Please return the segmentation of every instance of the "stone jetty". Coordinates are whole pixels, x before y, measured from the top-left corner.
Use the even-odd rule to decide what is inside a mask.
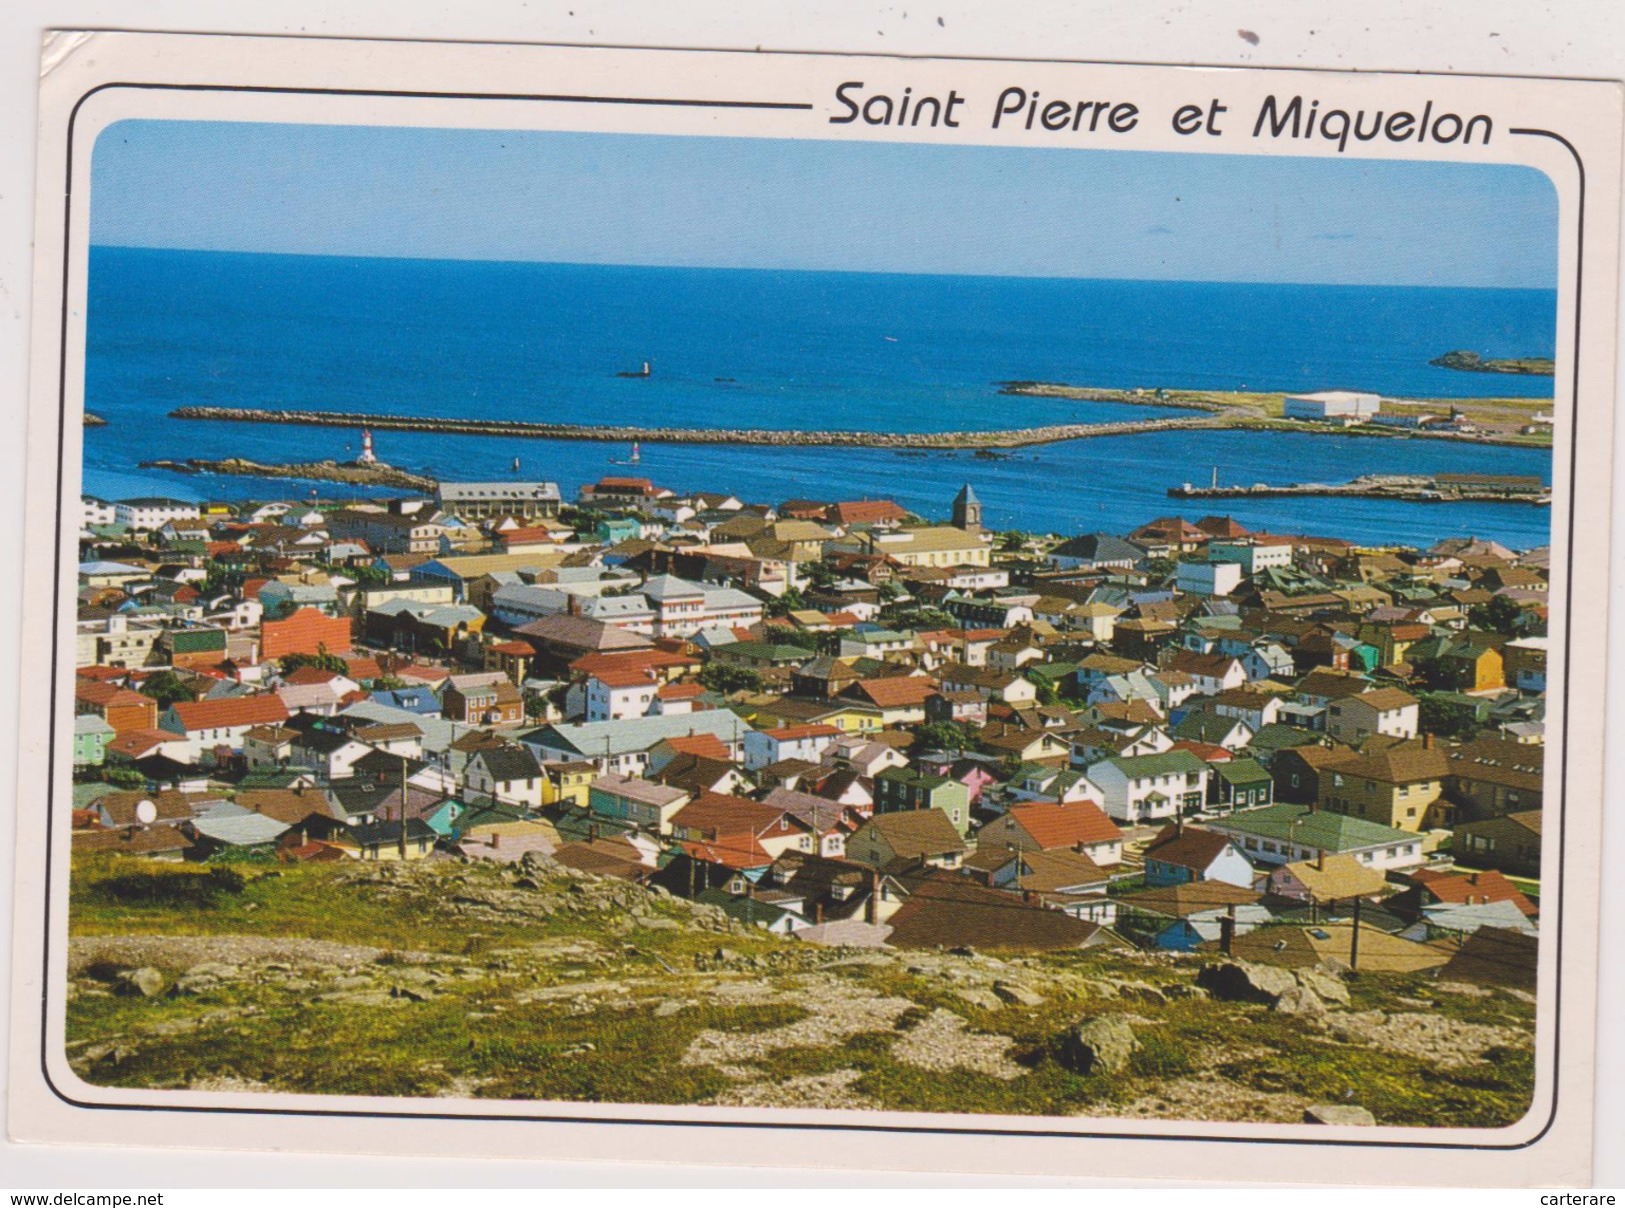
[[[171,418],[410,431],[511,438],[582,441],[868,448],[906,450],[947,450],[1019,448],[1088,438],[1218,426],[1218,419],[1207,417],[1048,425],[1039,427],[965,431],[898,433],[894,432],[656,427],[412,416],[364,413],[185,405],[170,412]]]

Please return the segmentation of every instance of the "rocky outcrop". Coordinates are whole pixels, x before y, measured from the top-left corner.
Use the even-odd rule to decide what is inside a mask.
[[[1432,366],[1468,372],[1493,373],[1540,376],[1552,376],[1556,367],[1552,358],[1484,358],[1479,353],[1468,350],[1453,350],[1429,361]]]
[[[1281,996],[1298,985],[1291,971],[1277,967],[1241,961],[1228,961],[1206,965],[1198,973],[1197,984],[1208,991],[1213,998],[1221,1001],[1250,1002],[1273,1006]]]
[[[1116,1016],[1100,1016],[1081,1023],[1063,1037],[1057,1056],[1059,1063],[1065,1068],[1077,1073],[1088,1075],[1093,1073],[1116,1074],[1125,1070],[1139,1044],[1131,1027],[1123,1018]]]
[[[1377,1124],[1373,1114],[1367,1109],[1354,1105],[1332,1104],[1321,1104],[1307,1107],[1303,1113],[1303,1123],[1337,1126],[1371,1126]]]

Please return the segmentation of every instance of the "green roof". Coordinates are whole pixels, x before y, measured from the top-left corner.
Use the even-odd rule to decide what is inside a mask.
[[[1271,751],[1318,744],[1321,736],[1299,728],[1279,723],[1270,723],[1259,729],[1248,743],[1250,748]]]
[[[1403,842],[1421,842],[1419,835],[1305,805],[1285,804],[1228,816],[1205,824],[1209,829],[1246,834],[1274,840],[1291,840],[1306,846],[1337,853]]]
[[[1236,785],[1243,785],[1272,781],[1272,776],[1257,761],[1249,758],[1244,758],[1221,763],[1216,766],[1217,773],[1226,782]]]
[[[1140,778],[1166,775],[1198,773],[1206,769],[1207,765],[1189,751],[1180,750],[1140,756],[1114,757],[1106,760],[1130,778]]]
[[[1053,683],[1072,676],[1078,669],[1077,664],[1072,662],[1055,662],[1051,663],[1035,663],[1026,665],[1023,669],[1029,679]]]

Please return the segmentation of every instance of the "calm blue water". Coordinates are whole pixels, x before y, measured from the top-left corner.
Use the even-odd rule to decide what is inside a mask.
[[[972,429],[1169,414],[1155,409],[998,396],[997,382],[1022,377],[1115,387],[1375,390],[1396,396],[1550,395],[1551,379],[1466,374],[1427,366],[1428,359],[1454,347],[1495,355],[1552,355],[1556,301],[1549,291],[1291,286],[800,273],[330,258],[94,248],[91,261],[86,406],[111,422],[86,432],[85,489],[113,497],[147,491],[240,498],[288,493],[287,485],[134,470],[144,458],[242,456],[268,461],[354,456],[357,436],[340,430],[176,421],[165,416],[175,405],[206,404],[701,426],[915,430]],[[1470,471],[1550,475],[1550,455],[1533,450],[1260,433],[1161,433],[1047,446],[992,463],[961,455],[705,446],[645,446],[642,472],[675,489],[727,489],[748,498],[889,496],[925,514],[940,514],[963,481],[975,484],[990,525],[1059,530],[1127,529],[1175,509],[1166,487],[1219,472],[1223,481],[1340,480],[1365,472]],[[1527,546],[1546,542],[1547,512],[1523,507],[1303,500],[1288,504],[1233,501],[1232,514],[1249,526],[1335,533],[1364,542],[1423,542],[1462,531]],[[596,444],[381,432],[379,456],[395,464],[451,476],[508,476],[518,455],[524,476],[557,479],[569,495],[625,452]],[[655,364],[651,380],[616,378],[646,358]]]

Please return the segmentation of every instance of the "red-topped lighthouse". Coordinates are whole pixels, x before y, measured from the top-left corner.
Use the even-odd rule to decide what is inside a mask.
[[[361,440],[361,451],[357,459],[357,464],[369,465],[376,464],[377,459],[374,453],[372,435],[369,429],[363,428]]]

